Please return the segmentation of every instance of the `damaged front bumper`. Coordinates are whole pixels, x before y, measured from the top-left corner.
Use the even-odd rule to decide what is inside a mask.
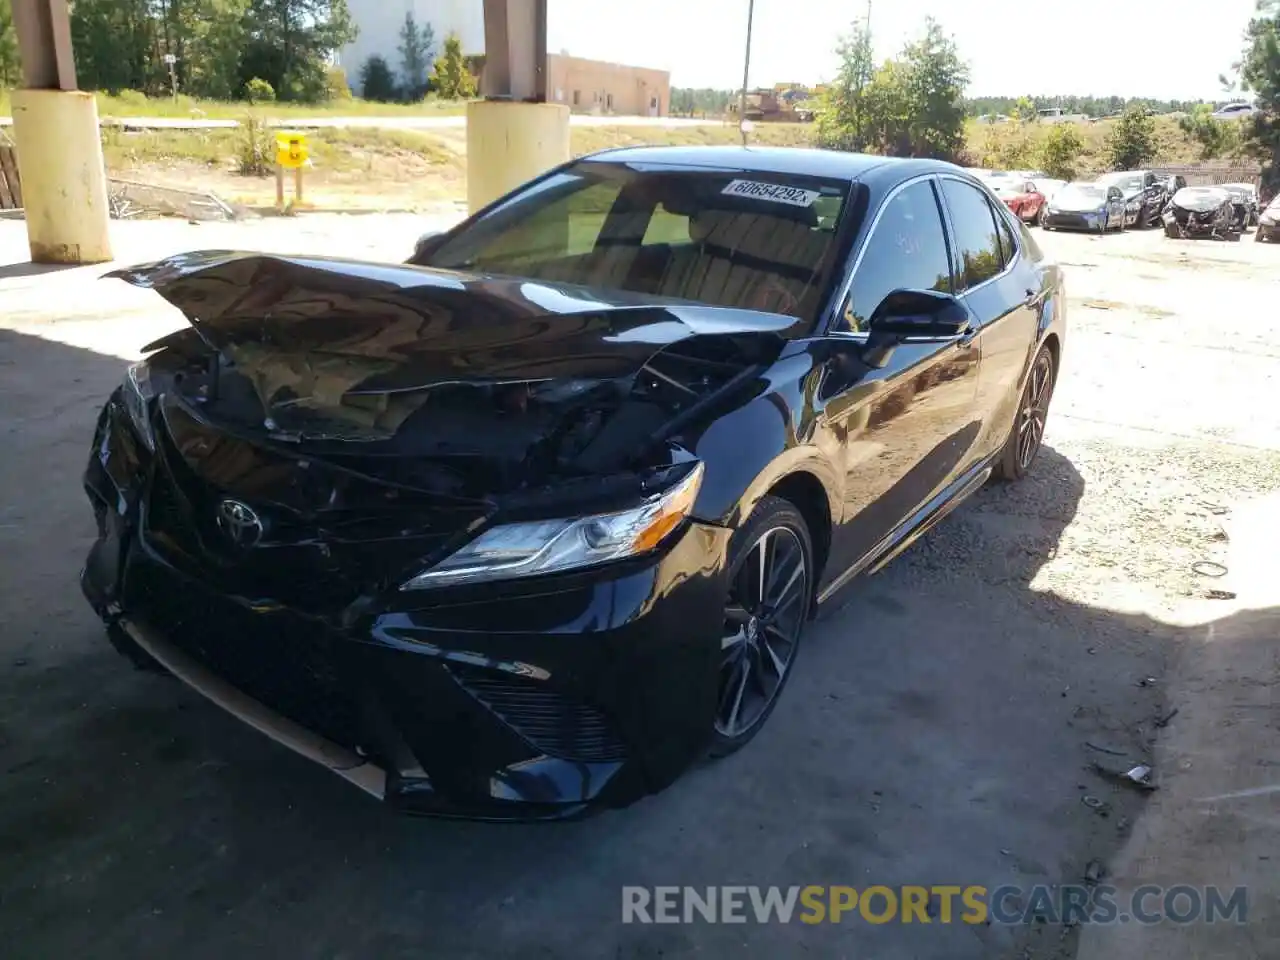
[[[111,629],[114,642],[138,662],[152,661],[259,730],[403,811],[497,820],[555,819],[577,815],[595,807],[622,806],[667,785],[703,752],[713,726],[729,530],[693,522],[654,553],[591,570],[496,584],[367,596],[336,613],[304,609],[218,587],[219,575],[171,552],[149,527],[149,455],[130,429],[124,409],[114,398],[103,410],[85,480],[100,528],[81,577],[83,592]]]

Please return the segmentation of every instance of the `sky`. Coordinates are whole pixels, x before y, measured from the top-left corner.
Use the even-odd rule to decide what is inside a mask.
[[[1161,99],[1227,99],[1218,80],[1239,57],[1254,0],[1077,0],[1065,4],[1048,0],[873,0],[871,23],[878,60],[896,54],[932,14],[954,38],[971,69],[969,95],[1057,94],[1143,96]],[[669,70],[673,86],[738,88],[742,81],[748,0],[548,0],[548,49],[553,52]],[[866,16],[867,0],[755,0],[749,86],[770,86],[779,82],[813,83],[833,77],[836,69],[835,44],[850,22]]]

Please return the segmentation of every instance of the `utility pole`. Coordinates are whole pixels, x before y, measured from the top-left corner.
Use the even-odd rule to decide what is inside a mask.
[[[743,145],[747,146],[748,133],[750,129],[747,125],[746,108],[749,71],[754,0],[748,0],[748,15],[743,79],[739,105],[739,124]]]

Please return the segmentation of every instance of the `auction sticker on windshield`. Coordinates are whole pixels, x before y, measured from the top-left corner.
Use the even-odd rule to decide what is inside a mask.
[[[820,192],[785,185],[737,179],[732,181],[721,191],[722,195],[735,196],[757,199],[803,207],[809,207],[821,196]]]

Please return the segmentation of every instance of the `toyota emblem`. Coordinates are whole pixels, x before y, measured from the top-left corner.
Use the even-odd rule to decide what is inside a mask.
[[[217,509],[217,524],[232,543],[239,547],[247,549],[256,545],[264,533],[263,523],[254,510],[242,502],[232,499],[223,499]]]

